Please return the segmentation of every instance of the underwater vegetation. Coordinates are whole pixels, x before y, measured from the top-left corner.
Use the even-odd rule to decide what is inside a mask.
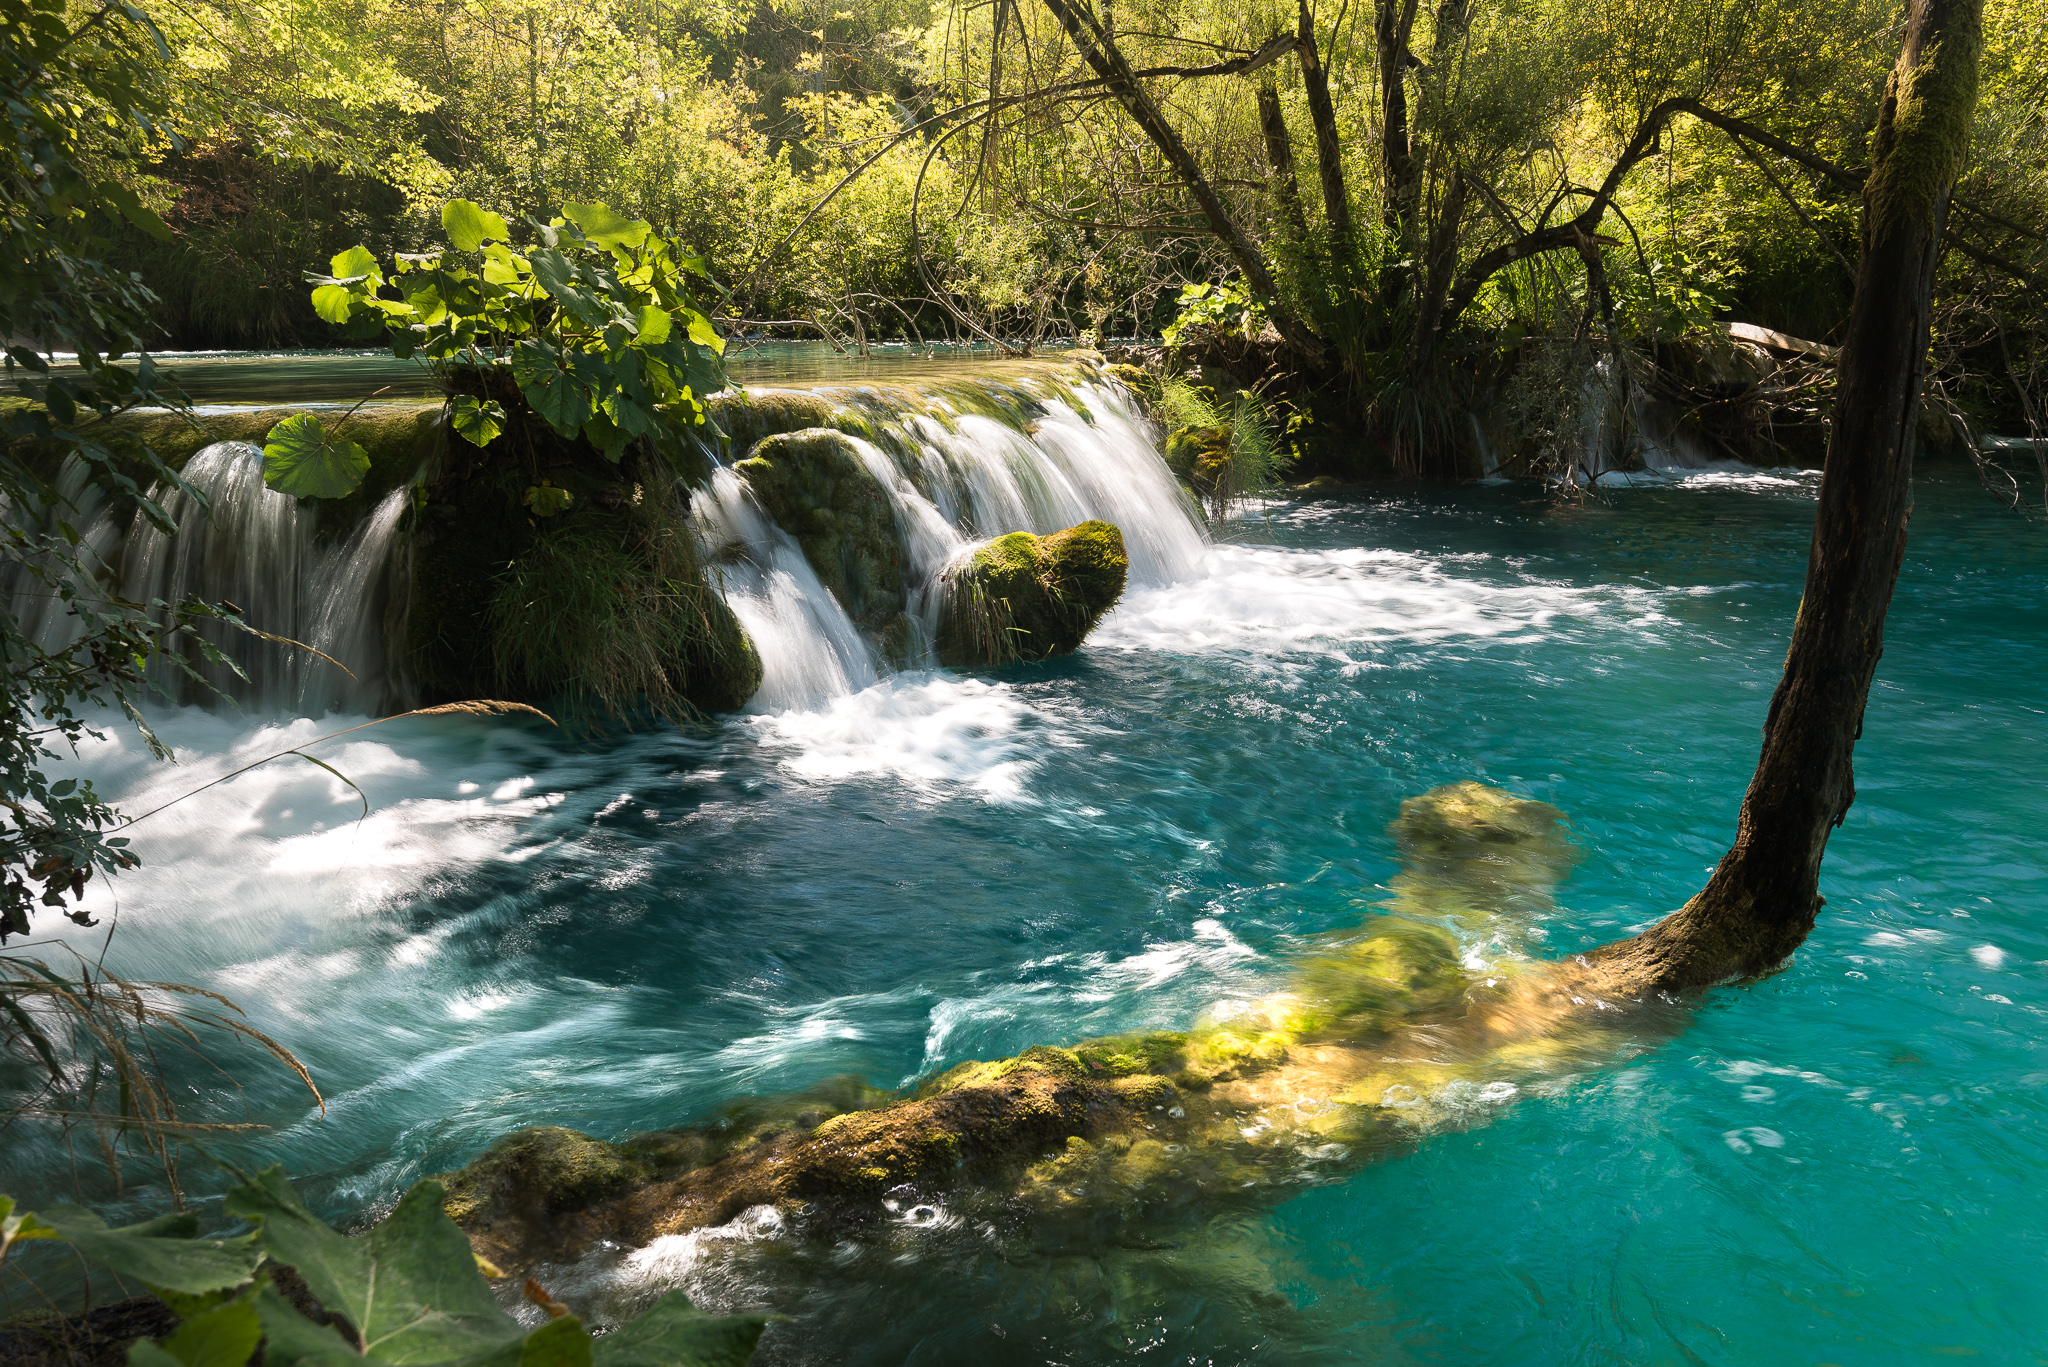
[[[1576,1000],[1518,947],[1551,908],[1551,891],[1578,858],[1560,812],[1548,805],[1467,781],[1407,800],[1391,829],[1404,861],[1389,907],[1353,928],[1321,935],[1301,955],[1285,988],[1228,1015],[1205,1013],[1186,1028],[1033,1047],[1005,1060],[966,1062],[901,1094],[882,1093],[854,1079],[836,1079],[802,1093],[736,1103],[707,1123],[606,1143],[558,1126],[515,1132],[448,1180],[449,1210],[482,1256],[509,1270],[572,1259],[600,1243],[637,1246],[769,1208],[798,1236],[833,1240],[871,1225],[884,1200],[938,1199],[1025,1223],[1073,1218],[1093,1229],[1149,1230],[1275,1199],[1303,1180],[1328,1180],[1435,1132],[1481,1123],[1494,1107],[1550,1076],[1631,1055],[1677,1027],[1675,1009]]]

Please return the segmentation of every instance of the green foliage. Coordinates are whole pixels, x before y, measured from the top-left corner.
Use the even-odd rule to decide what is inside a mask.
[[[360,444],[332,436],[317,415],[301,412],[273,426],[263,445],[263,472],[266,485],[280,492],[298,498],[344,498],[356,492],[370,468],[370,455]]]
[[[388,268],[360,245],[334,257],[328,274],[310,274],[313,308],[322,318],[363,336],[386,335],[400,359],[422,354],[448,373],[458,367],[508,372],[521,396],[564,441],[587,441],[615,463],[635,439],[669,450],[679,441],[663,412],[681,412],[691,425],[705,422],[704,398],[724,387],[723,342],[703,310],[716,288],[704,262],[654,233],[646,221],[628,219],[601,205],[569,204],[551,224],[532,223],[536,241],[522,253],[511,248],[507,221],[467,201],[451,199],[441,212],[449,249],[396,256]],[[503,426],[503,408],[471,398],[454,412],[458,431],[473,444],[487,445]]]
[[[696,1310],[680,1292],[669,1292],[634,1322],[595,1339],[576,1317],[558,1313],[549,1323],[529,1332],[500,1307],[466,1238],[443,1209],[444,1190],[432,1180],[415,1185],[384,1220],[362,1235],[343,1236],[308,1211],[277,1166],[230,1190],[223,1209],[255,1227],[237,1238],[200,1239],[196,1217],[184,1213],[113,1230],[89,1212],[68,1206],[41,1216],[16,1212],[12,1199],[0,1195],[0,1260],[23,1239],[69,1241],[90,1263],[148,1287],[172,1306],[184,1322],[160,1343],[140,1342],[131,1349],[129,1367],[244,1367],[262,1344],[266,1367],[330,1367],[364,1362],[416,1367],[458,1363],[481,1367],[742,1367],[750,1359],[764,1322],[761,1316],[708,1316]],[[307,1317],[270,1282],[266,1262],[293,1267],[323,1311],[346,1322],[321,1324]]]
[[[572,504],[568,490],[531,485],[524,504],[547,522],[539,528],[529,548],[496,576],[487,611],[497,687],[514,695],[564,698],[572,720],[593,711],[620,718],[639,706],[678,721],[694,714],[694,699],[736,690],[735,707],[758,686],[759,663],[738,624],[705,579],[689,528],[657,496],[644,495],[625,526],[597,517],[555,518]],[[746,685],[727,691],[716,681],[730,676]]]
[[[104,442],[101,418],[141,403],[185,407],[146,353],[128,367],[113,362],[144,347],[153,295],[104,257],[108,242],[123,227],[158,232],[163,225],[110,171],[130,140],[156,135],[161,108],[149,83],[150,65],[163,51],[158,33],[139,9],[117,2],[76,18],[52,0],[0,0],[0,338],[10,339],[5,362],[32,403],[0,409],[0,582],[61,604],[48,616],[74,625],[67,644],[48,647],[0,608],[0,940],[30,932],[30,910],[80,897],[90,877],[136,863],[124,837],[107,834],[119,818],[86,781],[50,780],[43,767],[88,733],[80,708],[115,705],[127,710],[156,754],[166,754],[136,712],[151,659],[166,659],[197,678],[178,645],[187,640],[207,665],[227,663],[193,628],[208,617],[240,624],[233,616],[198,602],[132,604],[106,594],[78,529],[78,495],[63,496],[31,450],[58,454],[79,491],[98,490],[165,530],[172,524],[147,484],[193,492],[149,448],[125,458]],[[59,374],[22,339],[76,352],[77,372]],[[0,1042],[23,1038],[11,1016],[0,1012]]]
[[[1212,515],[1220,519],[1242,503],[1270,492],[1297,457],[1291,443],[1276,433],[1273,417],[1256,395],[1242,390],[1225,399],[1212,389],[1179,377],[1164,381],[1157,409],[1168,430],[1167,464],[1206,502]],[[1285,428],[1290,439],[1306,422],[1298,412]]]
[[[1176,318],[1163,331],[1163,339],[1168,346],[1178,345],[1191,328],[1210,326],[1247,338],[1255,337],[1266,323],[1267,315],[1264,305],[1254,298],[1241,279],[1234,279],[1221,285],[1191,284],[1181,290]]]

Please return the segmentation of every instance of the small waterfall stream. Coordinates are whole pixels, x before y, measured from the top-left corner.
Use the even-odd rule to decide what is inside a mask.
[[[207,505],[178,490],[158,492],[179,530],[169,535],[140,519],[101,508],[81,471],[67,471],[63,489],[107,587],[134,601],[176,603],[189,595],[237,606],[250,626],[312,647],[348,672],[310,653],[210,625],[203,630],[248,677],[192,661],[207,682],[244,707],[266,713],[381,712],[404,706],[410,696],[398,646],[406,609],[409,485],[392,491],[350,530],[322,524],[327,508],[278,494],[263,483],[260,450],[245,443],[220,442],[197,453],[181,473]],[[910,617],[924,636],[904,665],[929,665],[940,577],[948,565],[992,537],[1017,531],[1047,534],[1096,517],[1114,523],[1125,535],[1132,589],[1161,587],[1190,576],[1208,547],[1200,513],[1163,464],[1148,425],[1119,390],[1106,383],[1025,380],[828,390],[839,425],[888,499],[902,553]],[[777,525],[736,470],[726,464],[691,494],[691,518],[712,578],[756,644],[765,680],[746,710],[767,713],[814,707],[874,684],[889,668],[820,579],[791,532]],[[45,644],[63,645],[70,624],[48,601],[17,585],[11,607]],[[167,664],[157,679],[180,702],[205,702],[209,691]]]

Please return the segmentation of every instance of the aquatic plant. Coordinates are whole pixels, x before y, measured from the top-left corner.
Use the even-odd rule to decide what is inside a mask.
[[[416,1184],[382,1222],[353,1238],[337,1232],[306,1209],[279,1166],[243,1180],[225,1195],[223,1213],[255,1227],[243,1235],[201,1238],[198,1218],[187,1212],[117,1229],[78,1206],[20,1212],[11,1198],[0,1196],[0,1262],[21,1243],[67,1242],[91,1265],[148,1289],[179,1322],[159,1340],[140,1339],[127,1350],[130,1367],[240,1367],[255,1360],[276,1367],[347,1362],[398,1364],[585,1364],[589,1367],[744,1367],[766,1322],[758,1315],[710,1316],[696,1310],[681,1292],[669,1292],[629,1323],[597,1338],[529,1278],[524,1295],[548,1313],[547,1322],[529,1331],[499,1305],[487,1278],[504,1275],[476,1257],[443,1208],[444,1188],[432,1179]],[[73,1326],[57,1318],[11,1331],[68,1348]]]

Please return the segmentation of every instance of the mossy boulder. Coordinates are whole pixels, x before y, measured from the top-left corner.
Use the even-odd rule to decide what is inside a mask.
[[[648,1171],[613,1146],[566,1127],[548,1126],[521,1130],[500,1140],[472,1164],[444,1179],[447,1211],[458,1221],[473,1221],[509,1211],[554,1214],[582,1208],[614,1194]]]
[[[1108,522],[1092,520],[1042,538],[1023,531],[996,538],[945,572],[937,648],[942,664],[976,668],[1071,654],[1121,597],[1126,583],[1128,559],[1120,530]]]
[[[814,427],[769,435],[755,445],[751,456],[736,466],[774,521],[796,539],[820,580],[864,632],[881,642],[901,632],[907,602],[903,552],[889,495],[846,433]]]
[[[831,426],[836,404],[817,392],[797,390],[755,389],[737,391],[712,397],[707,404],[711,419],[728,435],[734,454],[750,454],[759,441],[772,436]]]
[[[1131,390],[1148,410],[1159,402],[1162,390],[1162,383],[1158,375],[1142,367],[1124,362],[1103,365],[1102,373]]]
[[[1214,491],[1228,470],[1231,459],[1232,434],[1228,426],[1179,428],[1168,435],[1163,452],[1165,463],[1180,481],[1196,494],[1206,498]]]

